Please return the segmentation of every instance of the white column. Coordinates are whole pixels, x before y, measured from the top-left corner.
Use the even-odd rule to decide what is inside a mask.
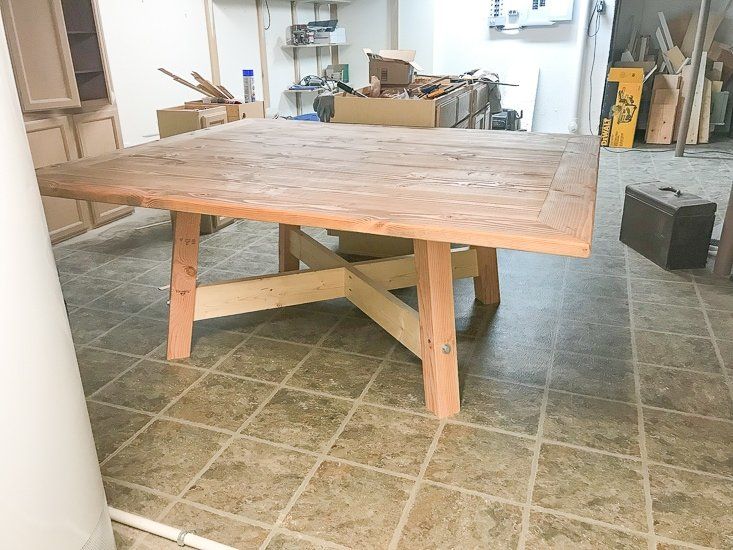
[[[0,169],[2,173],[0,180],[0,317],[0,518],[0,548],[31,550],[114,549],[114,541],[68,321],[59,283],[12,73],[4,30],[0,22]]]

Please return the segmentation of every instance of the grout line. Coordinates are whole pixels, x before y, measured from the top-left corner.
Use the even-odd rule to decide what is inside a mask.
[[[304,478],[286,505],[280,512],[271,531],[261,545],[260,549],[264,550],[278,533],[283,526],[285,520],[297,501],[304,492],[313,477],[321,465],[326,459],[331,449],[345,429],[374,382],[385,366],[397,345],[396,341],[392,346],[388,354],[377,368],[348,412],[335,432],[322,448],[318,458]],[[335,326],[323,336],[320,341],[325,341],[328,336],[335,328]],[[342,319],[346,318],[345,314]]]
[[[626,251],[627,289],[629,295],[630,317],[630,324],[632,336],[631,340],[635,393],[637,404],[637,419],[642,481],[645,505],[645,512],[649,537],[648,542],[649,550],[656,550],[656,539],[653,512],[653,501],[651,493],[651,489],[644,419],[644,410],[641,391],[641,382],[638,358],[638,352],[634,335],[635,327],[635,316],[634,312],[628,252],[628,247]]]
[[[556,319],[553,336],[551,350],[540,409],[536,439],[527,487],[527,492],[524,506],[522,510],[522,519],[521,528],[517,549],[523,550],[526,546],[530,525],[530,515],[534,490],[539,466],[540,455],[544,437],[544,426],[549,398],[553,366],[557,352],[557,343],[561,326],[561,319]],[[567,262],[562,277],[560,310],[564,306],[565,292],[567,284],[567,274],[569,269]]]
[[[417,477],[410,491],[408,499],[404,506],[397,525],[390,540],[388,547],[389,550],[395,550],[402,536],[403,531],[407,523],[411,511],[414,505],[429,464],[437,448],[440,437],[447,422],[446,419],[442,419],[437,427],[422,463]]]
[[[693,282],[696,294],[701,305],[706,327],[716,355],[723,378],[728,388],[728,392],[732,403],[733,403],[733,383],[727,369],[714,333],[708,313],[708,309],[705,305],[697,282]]]

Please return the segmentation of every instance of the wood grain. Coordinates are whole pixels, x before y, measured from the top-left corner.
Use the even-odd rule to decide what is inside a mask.
[[[447,129],[418,129],[250,119],[146,144],[104,156],[38,170],[39,184],[44,195],[242,218],[293,225],[303,225],[440,242],[456,242],[491,248],[507,248],[585,257],[589,256],[600,140],[590,137]]]
[[[290,238],[291,230],[297,230],[301,229],[297,226],[279,224],[279,270],[281,273],[291,271],[296,271],[300,269],[300,261],[297,256],[293,255],[291,252]]]
[[[455,318],[451,269],[450,243],[433,242],[414,240],[415,262],[418,275],[418,304],[425,398],[427,408],[441,418],[447,417],[457,413],[460,409]]]
[[[484,248],[479,247],[475,249],[477,257],[478,271],[478,276],[474,278],[474,286],[476,299],[487,305],[500,304],[500,292],[497,253],[496,249]]]
[[[183,212],[179,212],[175,215],[173,248],[171,268],[170,303],[167,354],[168,360],[185,358],[190,356],[195,307],[196,301],[196,286],[198,263],[199,237],[201,215]]]

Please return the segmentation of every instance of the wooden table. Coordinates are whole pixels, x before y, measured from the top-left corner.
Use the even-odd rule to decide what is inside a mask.
[[[163,209],[177,212],[173,242],[168,345],[168,359],[178,359],[190,356],[193,322],[199,320],[346,297],[422,360],[427,408],[441,418],[455,414],[460,409],[452,279],[474,277],[476,299],[487,304],[499,304],[499,285],[496,248],[503,248],[581,257],[589,256],[593,224],[600,141],[595,137],[443,129],[415,129],[265,120],[249,120],[169,138],[102,156],[44,168],[37,173],[43,195]],[[202,213],[279,223],[279,274],[197,286],[199,227]],[[415,255],[350,264],[300,230],[301,225],[414,239]],[[418,286],[419,313],[388,291],[411,286]],[[462,243],[468,247],[451,252],[450,243]],[[300,261],[310,269],[300,271]]]

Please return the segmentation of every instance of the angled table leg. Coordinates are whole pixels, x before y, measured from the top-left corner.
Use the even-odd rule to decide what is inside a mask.
[[[300,230],[299,226],[288,225],[284,224],[279,224],[279,272],[284,273],[282,272],[296,271],[300,269],[300,262],[299,258],[292,254],[290,245],[291,237],[291,230]]]
[[[460,407],[456,337],[450,244],[427,241],[415,240],[414,245],[418,283],[417,288],[418,293],[420,332],[425,398],[427,408],[441,418],[450,416],[458,412]]]
[[[202,215],[183,212],[178,212],[175,217],[171,269],[170,300],[167,354],[168,359],[181,359],[190,357],[195,307],[200,225]]]
[[[497,254],[496,248],[472,247],[476,250],[479,276],[474,278],[475,297],[482,303],[488,305],[500,303],[500,293]]]

